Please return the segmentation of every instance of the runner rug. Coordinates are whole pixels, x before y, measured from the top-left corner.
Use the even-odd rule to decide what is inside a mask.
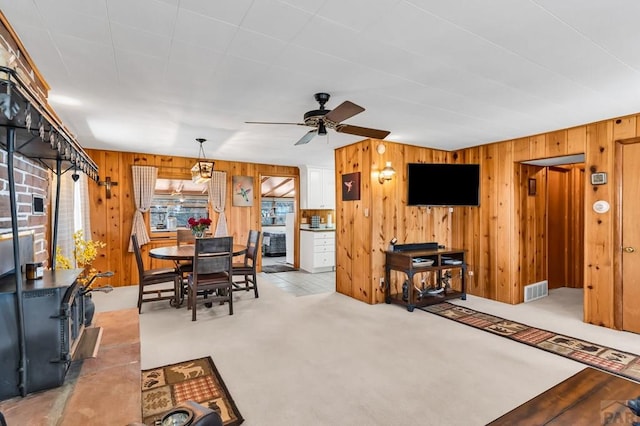
[[[420,309],[446,318],[464,324],[538,348],[629,379],[640,382],[640,356],[572,337],[537,328],[446,302],[421,308]]]
[[[238,410],[211,357],[201,358],[142,371],[142,410],[143,422],[148,425],[152,425],[174,406],[184,401],[191,400],[196,402],[217,412],[221,417],[225,426],[233,426],[240,425],[244,420]]]

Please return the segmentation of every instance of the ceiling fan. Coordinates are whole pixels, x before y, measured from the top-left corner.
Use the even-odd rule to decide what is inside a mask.
[[[327,93],[315,93],[314,98],[320,105],[320,109],[308,111],[304,115],[304,121],[300,123],[286,122],[266,122],[248,121],[244,123],[253,124],[266,124],[297,125],[315,127],[294,144],[299,145],[308,143],[316,134],[321,135],[327,135],[327,129],[332,129],[340,133],[344,133],[362,136],[369,138],[383,139],[391,132],[387,131],[344,124],[341,122],[351,117],[364,111],[364,108],[349,101],[345,101],[333,110],[327,109],[324,106],[331,96]]]

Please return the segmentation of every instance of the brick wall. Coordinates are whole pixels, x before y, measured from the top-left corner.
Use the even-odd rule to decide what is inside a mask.
[[[20,230],[34,230],[35,234],[34,260],[44,262],[48,267],[48,255],[49,245],[47,240],[50,205],[49,199],[51,174],[49,170],[36,161],[19,155],[14,155],[14,170],[18,219],[18,226]],[[0,149],[1,160],[0,165],[0,234],[10,232],[12,229],[7,165],[8,155],[6,151]],[[45,199],[45,215],[32,215],[32,194],[42,195]]]

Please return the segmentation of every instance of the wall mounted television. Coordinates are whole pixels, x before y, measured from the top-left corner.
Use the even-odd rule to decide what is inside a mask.
[[[480,164],[455,164],[433,163],[409,163],[407,172],[408,190],[407,205],[412,206],[479,206],[480,197]]]

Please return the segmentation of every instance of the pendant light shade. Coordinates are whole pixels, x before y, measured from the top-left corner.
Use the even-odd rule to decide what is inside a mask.
[[[191,169],[192,180],[194,183],[201,184],[208,182],[212,177],[214,162],[208,160],[207,161],[202,144],[207,140],[202,138],[197,138],[196,140],[200,145],[198,159],[197,161]]]

